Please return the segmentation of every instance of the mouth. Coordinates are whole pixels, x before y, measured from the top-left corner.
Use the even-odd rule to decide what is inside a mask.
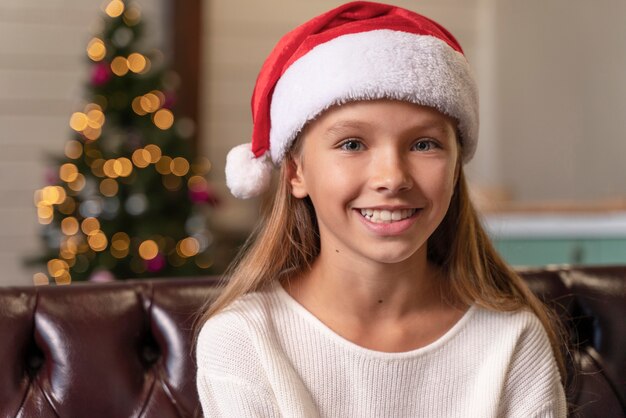
[[[395,210],[377,209],[364,209],[366,208],[358,210],[362,216],[370,222],[375,223],[391,223],[401,221],[413,217],[420,209],[416,208],[400,209]]]

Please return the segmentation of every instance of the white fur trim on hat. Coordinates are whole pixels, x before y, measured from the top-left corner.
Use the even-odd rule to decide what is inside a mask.
[[[473,156],[476,146],[478,131],[478,92],[470,68],[464,56],[436,37],[382,29],[344,35],[317,46],[290,65],[278,81],[272,96],[271,109],[270,149],[272,160],[277,164],[283,159],[292,142],[306,123],[333,105],[357,100],[396,99],[433,107],[457,120],[463,149],[463,159],[466,163]]]
[[[252,151],[250,142],[234,147],[228,154],[226,160],[225,172],[226,176],[226,183],[232,194],[238,198],[245,199],[259,195],[269,188],[273,166],[266,154],[257,158]]]

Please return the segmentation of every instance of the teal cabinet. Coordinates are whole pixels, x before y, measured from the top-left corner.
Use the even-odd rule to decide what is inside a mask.
[[[626,264],[626,213],[596,213],[587,215],[581,214],[560,214],[556,213],[544,214],[538,213],[518,214],[501,214],[484,216],[483,223],[497,250],[509,264],[516,266],[543,266],[551,264],[573,264],[596,265]]]
[[[508,263],[515,266],[544,266],[550,264],[574,264],[595,265],[626,264],[626,238],[622,239],[552,239],[548,238],[536,239],[495,238],[493,241],[496,248]]]

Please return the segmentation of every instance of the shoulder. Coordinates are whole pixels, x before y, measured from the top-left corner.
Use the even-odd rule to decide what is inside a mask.
[[[561,378],[548,335],[543,325],[537,316],[528,310],[521,310],[510,312],[497,312],[479,308],[476,317],[486,335],[491,334],[492,354],[491,361],[504,365],[503,372],[503,388],[500,416],[538,416],[559,417],[565,415],[565,398]],[[550,410],[549,414],[539,415],[540,410]]]
[[[510,312],[489,310],[481,307],[474,307],[475,311],[473,321],[473,331],[482,333],[487,336],[513,342],[523,342],[535,345],[547,345],[549,348],[549,340],[545,328],[537,316],[527,309],[522,309]]]
[[[236,374],[243,368],[250,368],[258,358],[259,344],[259,336],[272,331],[272,313],[274,301],[268,291],[261,291],[244,295],[220,312],[212,317],[204,323],[199,334],[196,349],[197,366],[200,373],[226,376]]]

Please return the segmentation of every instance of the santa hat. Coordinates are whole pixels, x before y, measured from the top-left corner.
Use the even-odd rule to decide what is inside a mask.
[[[226,182],[233,195],[240,198],[247,198],[259,195],[269,187],[273,165],[279,165],[296,137],[305,124],[333,105],[359,100],[396,99],[432,107],[457,120],[464,162],[469,161],[475,152],[478,130],[478,107],[477,88],[467,61],[458,42],[445,28],[430,19],[408,10],[386,4],[358,1],[343,5],[312,19],[287,34],[280,40],[263,65],[257,80],[252,98],[253,131],[252,142],[235,147],[228,154],[226,164]]]

